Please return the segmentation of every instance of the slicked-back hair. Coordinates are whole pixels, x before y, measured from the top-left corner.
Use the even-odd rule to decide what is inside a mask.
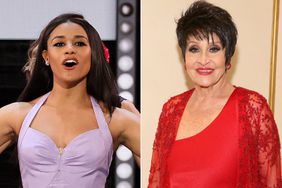
[[[226,65],[230,64],[231,58],[234,54],[237,41],[237,29],[235,24],[232,20],[231,15],[225,10],[219,7],[205,1],[201,0],[194,2],[181,17],[177,22],[177,27],[176,32],[178,40],[178,44],[181,49],[184,60],[187,46],[187,41],[189,37],[194,37],[198,40],[208,39],[215,34],[219,37],[222,46],[225,50]]]
[[[24,89],[18,99],[18,101],[23,101],[27,102],[39,97],[48,92],[52,90],[53,86],[53,74],[50,66],[46,66],[44,60],[42,56],[42,52],[47,49],[47,42],[52,32],[55,28],[61,24],[68,22],[74,23],[80,25],[84,29],[88,36],[89,42],[91,49],[91,65],[90,70],[87,76],[87,90],[88,94],[93,96],[96,100],[101,101],[105,104],[105,106],[109,111],[111,115],[115,108],[116,107],[120,106],[120,101],[114,76],[109,65],[106,60],[102,43],[101,39],[98,33],[93,26],[86,21],[82,15],[71,13],[63,14],[53,19],[49,23],[42,31],[39,38],[31,46],[29,52],[30,53],[34,47],[38,45],[38,48],[35,57],[35,63],[32,72]]]

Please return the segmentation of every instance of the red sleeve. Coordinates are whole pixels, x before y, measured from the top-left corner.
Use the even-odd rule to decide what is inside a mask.
[[[164,104],[162,112],[160,116],[158,126],[157,131],[154,142],[153,147],[151,163],[148,188],[159,188],[160,186],[160,145],[162,132],[162,128],[163,121],[165,114],[165,105]]]
[[[277,127],[272,113],[265,99],[261,106],[261,111],[260,115],[259,120],[258,138],[258,160],[259,174],[262,185],[262,187],[271,188],[281,188],[281,170],[280,145]]]

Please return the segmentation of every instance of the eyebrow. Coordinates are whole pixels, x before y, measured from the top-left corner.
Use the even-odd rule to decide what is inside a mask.
[[[62,39],[66,37],[63,35],[57,35],[59,36],[55,36],[51,41],[51,42],[56,39]],[[83,39],[88,40],[88,38],[82,35],[76,35],[73,37],[77,39],[78,38],[85,38]]]

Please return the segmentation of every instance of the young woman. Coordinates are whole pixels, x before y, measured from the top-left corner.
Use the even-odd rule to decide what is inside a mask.
[[[10,104],[0,109],[0,153],[17,139],[18,141],[18,154],[23,187],[104,187],[113,153],[121,143],[127,146],[133,153],[138,163],[140,155],[139,117],[129,111],[119,108],[120,102],[113,76],[106,61],[101,40],[97,32],[80,14],[63,14],[52,20],[41,33],[37,41],[38,47],[34,67],[29,80],[17,103]]]

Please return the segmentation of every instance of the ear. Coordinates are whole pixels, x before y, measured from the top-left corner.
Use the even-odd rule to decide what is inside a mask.
[[[45,51],[42,51],[42,56],[45,61],[48,61],[49,57],[48,55],[48,51],[47,50],[43,50]]]

